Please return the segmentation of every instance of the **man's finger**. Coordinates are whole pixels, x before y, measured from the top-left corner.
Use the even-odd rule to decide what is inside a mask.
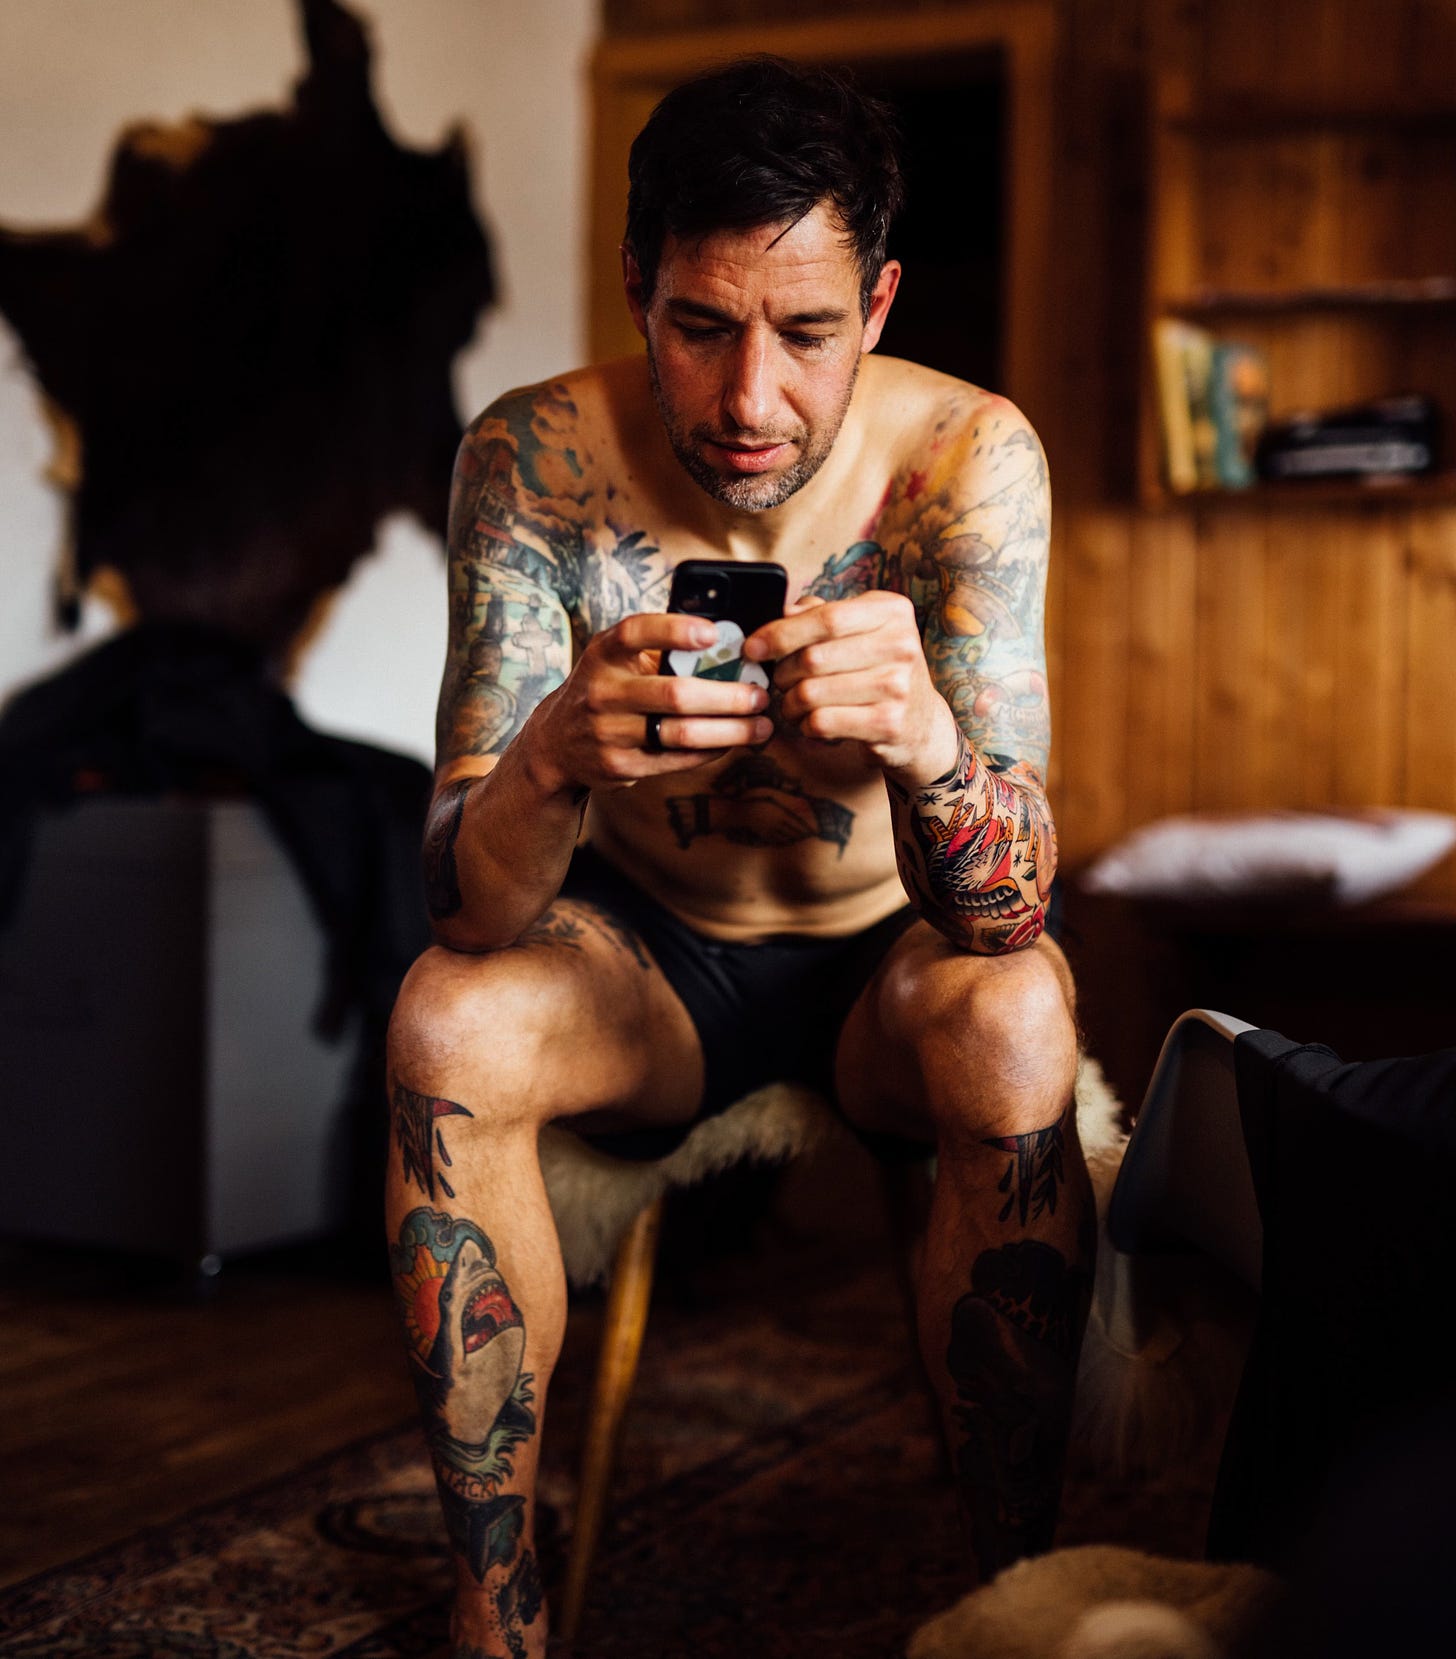
[[[779,661],[774,669],[773,684],[783,693],[804,680],[820,676],[835,676],[871,668],[887,659],[886,638],[876,631],[813,641]]]
[[[714,719],[674,716],[661,719],[659,727],[660,740],[665,751],[700,751],[765,743],[772,737],[774,729],[771,721],[764,717],[745,719]]]
[[[872,631],[882,625],[887,617],[885,607],[878,601],[895,596],[868,592],[848,599],[825,602],[801,609],[765,624],[747,638],[743,655],[750,660],[761,661],[782,658],[816,641]]]
[[[878,667],[855,672],[816,676],[797,684],[784,698],[781,711],[786,719],[799,720],[813,710],[841,707],[865,707],[889,700],[894,697],[898,689],[883,669]]]
[[[701,618],[678,613],[638,613],[629,616],[596,638],[603,653],[621,660],[629,659],[642,651],[700,650],[712,645],[717,638],[714,624]]]
[[[648,721],[656,718],[658,739],[662,751],[687,750],[699,751],[765,742],[773,735],[773,723],[764,716],[734,717],[709,717],[670,715],[655,716],[634,712],[615,712],[595,716],[592,735],[603,750],[642,751],[655,756],[659,751],[651,746]]]
[[[769,696],[763,688],[748,682],[720,681],[694,677],[639,675],[615,675],[605,678],[597,693],[598,707],[664,715],[676,714],[715,717],[748,716],[756,714],[768,706]]]

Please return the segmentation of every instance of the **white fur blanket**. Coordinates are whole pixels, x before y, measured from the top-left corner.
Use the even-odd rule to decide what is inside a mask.
[[[1278,1579],[1248,1565],[1172,1560],[1112,1545],[1088,1545],[1060,1550],[1010,1566],[991,1582],[920,1628],[906,1648],[907,1659],[1219,1659],[1245,1650],[1246,1641],[1269,1612],[1278,1593]]]
[[[747,1159],[762,1162],[784,1162],[849,1131],[815,1092],[795,1085],[774,1084],[754,1092],[723,1113],[699,1124],[671,1156],[650,1163],[616,1159],[590,1146],[564,1127],[548,1126],[540,1136],[541,1165],[570,1281],[578,1287],[601,1282],[609,1275],[618,1242],[636,1214],[671,1188],[692,1186]],[[1103,1212],[1125,1145],[1120,1108],[1095,1061],[1083,1057],[1076,1082],[1078,1131]]]

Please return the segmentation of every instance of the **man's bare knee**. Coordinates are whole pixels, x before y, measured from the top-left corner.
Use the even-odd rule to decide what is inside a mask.
[[[390,1083],[466,1102],[477,1119],[485,1113],[501,1124],[526,1120],[543,1121],[560,1110],[567,1092],[562,1079],[568,1060],[569,994],[530,952],[507,950],[472,956],[435,948],[418,959],[402,986],[391,1021],[389,1049]]]
[[[1027,1133],[1059,1120],[1071,1096],[1077,1057],[1076,1033],[1069,1000],[1069,984],[1059,953],[1033,949],[994,959],[947,952],[922,965],[912,984],[896,987],[896,1000],[924,1084],[926,1108],[941,1134],[967,1133],[977,1137]]]

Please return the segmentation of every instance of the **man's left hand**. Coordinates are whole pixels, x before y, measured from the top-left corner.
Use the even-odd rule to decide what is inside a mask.
[[[956,764],[961,739],[953,713],[930,679],[912,603],[902,595],[873,591],[840,600],[799,599],[784,616],[756,630],[744,644],[744,657],[755,661],[778,660],[773,683],[783,695],[781,714],[808,736],[823,741],[859,741],[879,765],[905,786],[922,785],[947,774]]]

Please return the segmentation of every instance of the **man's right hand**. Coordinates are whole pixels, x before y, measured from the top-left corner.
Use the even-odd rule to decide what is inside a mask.
[[[765,716],[769,693],[749,683],[660,675],[659,662],[663,651],[704,649],[717,638],[713,624],[697,617],[668,613],[632,615],[594,637],[584,648],[563,684],[544,699],[516,740],[527,749],[530,768],[549,793],[576,793],[583,789],[625,787],[643,778],[691,770],[733,748],[765,743],[773,734],[773,723]],[[661,753],[651,749],[648,718],[656,716]]]

